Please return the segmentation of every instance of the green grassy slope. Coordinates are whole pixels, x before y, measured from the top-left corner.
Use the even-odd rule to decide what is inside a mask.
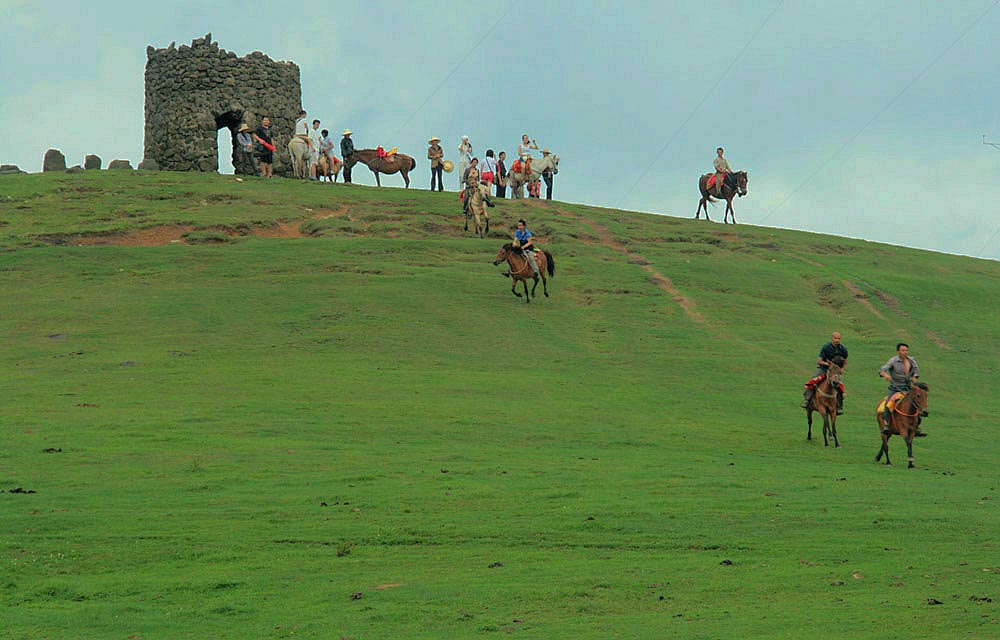
[[[996,419],[1000,405],[991,389],[1000,332],[1000,264],[833,237],[604,210],[565,203],[503,202],[491,211],[495,235],[484,241],[462,234],[456,195],[171,173],[0,176],[0,365],[4,370],[0,416],[0,616],[7,638],[468,638],[510,634],[531,638],[801,638],[818,630],[828,638],[985,638],[997,634],[1000,575]],[[871,410],[885,386],[875,373],[901,339],[909,342],[931,389],[928,437],[915,442],[916,469],[906,470],[902,441],[892,439],[893,468],[872,463],[879,441]],[[833,329],[851,350],[840,450],[806,441],[800,387]],[[550,296],[524,305],[490,262],[516,218],[526,216],[558,261]]]

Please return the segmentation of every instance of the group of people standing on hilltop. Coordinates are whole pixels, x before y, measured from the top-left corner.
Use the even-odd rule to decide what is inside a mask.
[[[274,154],[277,150],[274,134],[269,117],[265,116],[255,131],[245,123],[240,126],[236,135],[237,151],[242,157],[241,166],[252,167],[262,177],[268,178],[273,177]],[[300,110],[295,123],[293,137],[303,140],[309,149],[310,180],[318,180],[317,170],[320,158],[324,158],[331,166],[342,161],[335,156],[336,142],[331,138],[328,129],[320,129],[321,122],[318,118],[308,122],[306,110]],[[351,165],[348,161],[355,152],[351,129],[345,129],[340,140],[340,153],[343,160],[345,182],[351,183]]]
[[[460,192],[468,189],[470,172],[475,168],[477,180],[486,183],[487,189],[498,198],[507,197],[508,176],[507,155],[505,151],[496,152],[492,149],[487,149],[482,159],[476,156],[468,135],[463,135],[458,148],[458,174]],[[427,156],[431,165],[431,191],[443,191],[443,173],[446,163],[440,137],[435,136],[428,141],[429,145]],[[524,134],[517,149],[518,159],[530,167],[532,159],[532,150],[540,149],[535,141]],[[541,175],[546,184],[546,199],[551,200],[554,176],[551,170],[545,170]],[[540,198],[540,184],[535,182],[529,190],[529,197]],[[550,154],[549,149],[542,149],[541,153],[544,157]]]

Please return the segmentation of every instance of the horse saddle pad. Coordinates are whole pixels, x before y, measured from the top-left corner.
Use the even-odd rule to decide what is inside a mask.
[[[877,411],[880,412],[885,412],[887,403],[888,403],[888,410],[893,412],[895,405],[905,394],[904,392],[896,392],[890,397],[883,397],[878,406]]]
[[[716,182],[716,174],[712,173],[714,174],[708,174],[709,176],[706,186],[710,188],[714,186]],[[725,179],[724,177],[724,181],[725,183]]]

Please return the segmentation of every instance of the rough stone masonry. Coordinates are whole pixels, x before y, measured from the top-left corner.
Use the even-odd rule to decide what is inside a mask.
[[[218,130],[226,126],[233,138],[233,163],[237,174],[253,174],[253,169],[237,151],[236,135],[240,124],[245,123],[255,130],[264,116],[269,117],[276,150],[274,157],[274,174],[292,175],[287,144],[293,133],[295,116],[301,107],[300,67],[290,62],[276,62],[258,51],[239,57],[218,47],[208,33],[205,37],[194,39],[191,44],[157,49],[148,45],[145,75],[145,109],[144,164],[166,170],[210,172],[218,170]]]

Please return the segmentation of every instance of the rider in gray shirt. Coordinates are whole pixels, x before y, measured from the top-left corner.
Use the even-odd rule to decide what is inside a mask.
[[[908,356],[908,345],[900,342],[897,346],[897,355],[891,358],[879,371],[879,375],[890,383],[888,390],[889,396],[897,392],[904,392],[910,390],[911,383],[919,377],[919,366],[913,358]]]

